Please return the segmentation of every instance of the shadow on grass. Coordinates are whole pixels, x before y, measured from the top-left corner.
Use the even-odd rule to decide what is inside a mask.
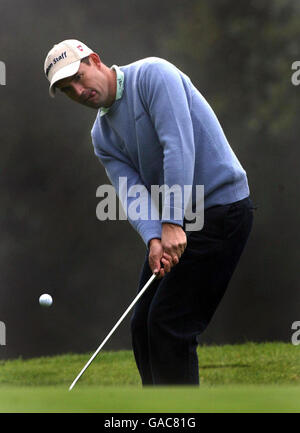
[[[199,369],[205,369],[222,368],[247,368],[251,367],[251,365],[243,364],[236,364],[216,365],[210,364],[212,365],[199,365]]]

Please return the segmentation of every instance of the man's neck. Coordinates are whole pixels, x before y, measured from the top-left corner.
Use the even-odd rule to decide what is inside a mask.
[[[116,81],[117,76],[116,75],[116,71],[113,69],[109,69],[108,67],[109,81],[109,89],[110,89],[109,93],[110,97],[108,101],[105,105],[104,107],[107,108],[111,106],[114,102],[116,98],[117,84],[117,79]]]

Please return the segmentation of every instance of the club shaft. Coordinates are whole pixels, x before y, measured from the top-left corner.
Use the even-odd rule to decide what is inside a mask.
[[[140,298],[147,289],[152,282],[156,277],[156,274],[153,274],[148,281],[137,295],[135,298],[121,317],[106,337],[92,356],[77,376],[74,380],[69,388],[69,392],[72,389],[78,380],[89,366],[97,355],[108,340],[123,320],[132,308]]]

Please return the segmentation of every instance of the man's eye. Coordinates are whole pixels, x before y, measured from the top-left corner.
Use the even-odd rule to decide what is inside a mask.
[[[82,75],[83,74],[76,74],[74,78],[75,81],[79,81],[81,79]]]
[[[71,87],[63,87],[59,89],[62,91],[60,92],[67,93],[69,90],[70,92]]]

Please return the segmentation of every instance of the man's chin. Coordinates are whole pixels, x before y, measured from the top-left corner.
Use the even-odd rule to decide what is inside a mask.
[[[96,101],[91,100],[87,100],[87,101],[82,102],[82,105],[84,105],[90,108],[97,109],[101,108],[101,104],[100,104]]]

